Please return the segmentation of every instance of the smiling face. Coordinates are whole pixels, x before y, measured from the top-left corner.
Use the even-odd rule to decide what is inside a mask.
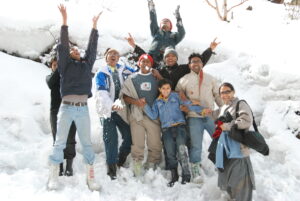
[[[80,53],[77,47],[72,47],[70,50],[70,57],[75,60],[78,60],[79,62],[80,58]]]
[[[152,64],[150,60],[147,58],[142,58],[139,62],[139,66],[142,74],[146,74],[150,72],[152,68]]]
[[[109,66],[115,67],[118,62],[120,57],[119,52],[115,50],[112,50],[108,52],[106,56],[106,61]]]
[[[175,54],[171,53],[170,53],[166,55],[165,58],[165,62],[166,66],[174,66],[177,62],[177,58]]]
[[[169,96],[171,92],[171,85],[169,84],[166,84],[162,85],[159,89],[160,94],[165,98],[169,97]]]
[[[234,97],[235,91],[230,88],[231,87],[226,86],[222,86],[219,91],[220,95],[221,98],[224,103],[227,104],[234,99]]]
[[[203,68],[203,64],[201,60],[202,59],[198,57],[195,57],[191,58],[191,60],[189,66],[192,71],[198,74],[202,69]]]
[[[172,27],[170,20],[166,19],[164,19],[162,20],[160,25],[162,30],[166,31],[170,31],[171,29],[171,25]]]

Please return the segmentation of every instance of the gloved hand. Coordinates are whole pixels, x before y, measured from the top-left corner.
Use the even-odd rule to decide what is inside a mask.
[[[154,0],[148,0],[148,5],[149,11],[151,11],[155,10],[155,5],[153,1]]]
[[[178,5],[174,13],[175,17],[176,17],[177,21],[181,21],[182,20],[179,12],[180,6],[181,5]]]

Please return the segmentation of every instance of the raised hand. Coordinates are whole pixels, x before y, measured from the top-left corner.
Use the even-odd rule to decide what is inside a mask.
[[[128,33],[129,37],[125,37],[126,41],[127,40],[129,45],[134,48],[136,47],[135,41],[134,40],[130,33]]]
[[[179,8],[180,10],[180,5],[178,5],[174,13],[175,17],[176,17],[177,21],[181,21],[182,20],[180,15]]]
[[[154,0],[148,0],[148,7],[150,11],[156,10],[155,9],[155,5],[153,1]]]
[[[214,50],[221,42],[216,42],[217,37],[210,43],[210,47],[213,52]]]
[[[101,11],[98,15],[93,17],[92,22],[93,20],[93,28],[96,29],[97,29],[97,26],[98,20],[103,11]]]
[[[67,25],[67,14],[66,7],[62,4],[61,3],[58,7],[59,10],[62,16],[63,20],[63,25]]]

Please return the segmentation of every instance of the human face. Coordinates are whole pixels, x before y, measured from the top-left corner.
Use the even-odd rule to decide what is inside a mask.
[[[166,54],[165,61],[166,66],[173,66],[177,63],[177,59],[176,55],[175,55],[171,53],[170,52],[167,56]]]
[[[55,60],[53,60],[51,64],[51,68],[53,72],[57,69],[57,61]]]
[[[152,64],[150,60],[146,58],[144,58],[139,62],[139,66],[142,74],[146,74],[150,72],[152,69]]]
[[[227,104],[234,99],[234,96],[235,92],[228,87],[226,86],[222,86],[220,89],[220,96],[224,103]]]
[[[164,84],[160,89],[159,87],[160,94],[165,98],[169,97],[169,96],[171,92],[171,88],[170,84]]]
[[[80,54],[77,47],[72,47],[70,51],[70,57],[75,60],[78,60],[79,62],[80,58]]]
[[[198,57],[193,57],[190,62],[189,66],[192,71],[198,74],[202,69],[203,68],[203,64],[200,58]]]
[[[106,60],[108,65],[114,67],[115,67],[119,60],[119,56],[120,58],[119,52],[118,52],[114,50],[112,51],[110,51],[107,55]]]
[[[169,20],[162,20],[161,23],[161,29],[165,31],[170,31],[171,29],[171,24]]]

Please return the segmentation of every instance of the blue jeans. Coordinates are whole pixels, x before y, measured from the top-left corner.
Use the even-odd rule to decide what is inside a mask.
[[[50,162],[54,164],[58,164],[62,163],[64,158],[64,154],[63,150],[65,149],[68,135],[69,131],[72,121],[74,121],[76,126],[79,139],[83,148],[83,152],[84,162],[88,164],[93,164],[95,156],[92,146],[91,139],[90,117],[89,116],[88,106],[74,106],[63,104],[61,104],[58,115],[57,129],[56,140],[54,145],[52,154],[49,157]]]
[[[189,151],[190,162],[192,163],[196,163],[201,162],[202,144],[203,139],[204,129],[212,136],[215,130],[215,126],[214,122],[210,117],[200,118],[193,117],[189,117],[188,120],[188,124],[191,141],[191,145]]]
[[[184,146],[185,148],[186,138],[186,129],[184,125],[180,125],[180,126],[171,127],[163,129],[162,130],[163,134],[162,136],[164,149],[166,153],[166,157],[168,164],[168,168],[171,169],[176,169],[178,166],[178,162],[177,153],[179,152],[179,148],[180,146]]]
[[[103,139],[105,146],[106,157],[106,161],[108,165],[116,164],[118,161],[118,136],[117,127],[121,134],[123,141],[119,149],[119,152],[126,155],[130,154],[132,141],[131,137],[131,133],[129,125],[115,112],[111,113],[111,118],[104,119],[100,119],[101,123],[103,127]]]

